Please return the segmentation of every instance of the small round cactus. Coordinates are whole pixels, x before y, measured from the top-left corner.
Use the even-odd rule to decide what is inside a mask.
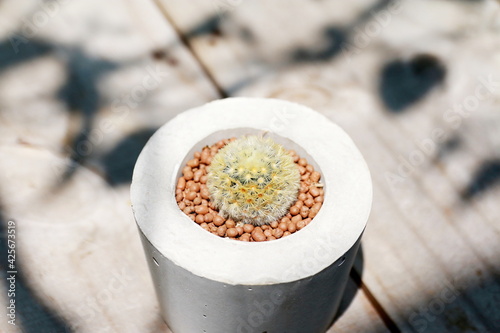
[[[269,223],[278,219],[285,215],[292,204],[296,201],[300,184],[300,174],[298,168],[287,150],[282,146],[276,143],[271,139],[258,136],[247,136],[231,142],[221,149],[213,158],[208,170],[207,184],[211,200],[224,217],[229,217],[235,220],[258,225]]]

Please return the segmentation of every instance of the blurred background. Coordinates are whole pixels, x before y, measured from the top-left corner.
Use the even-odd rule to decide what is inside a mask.
[[[130,207],[129,189],[134,163],[143,146],[158,127],[182,111],[215,99],[233,96],[275,97],[308,105],[346,129],[369,163],[374,185],[374,208],[362,241],[362,250],[351,276],[340,315],[328,332],[500,332],[500,2],[492,0],[353,0],[349,1],[137,0],[79,0],[23,1],[1,0],[0,5],[0,301],[2,305],[0,332],[170,332],[159,316],[158,306]],[[16,257],[8,257],[14,243]]]

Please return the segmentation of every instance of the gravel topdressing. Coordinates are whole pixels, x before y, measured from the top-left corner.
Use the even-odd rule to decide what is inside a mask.
[[[317,214],[322,206],[324,193],[323,187],[320,181],[321,176],[307,160],[301,157],[294,151],[289,151],[301,174],[300,188],[297,200],[290,208],[288,213],[280,219],[272,222],[267,225],[256,226],[236,221],[230,218],[225,218],[220,215],[218,209],[211,203],[207,184],[207,169],[216,153],[227,144],[236,138],[232,138],[219,141],[212,145],[206,147],[200,152],[195,152],[193,157],[182,170],[182,175],[178,180],[176,190],[176,200],[179,207],[183,212],[202,228],[218,236],[243,241],[269,241],[285,237],[302,229],[308,225]]]

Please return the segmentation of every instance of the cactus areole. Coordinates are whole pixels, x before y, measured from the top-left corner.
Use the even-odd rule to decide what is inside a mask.
[[[260,225],[272,222],[286,214],[290,206],[297,200],[297,196],[300,185],[300,173],[287,150],[282,146],[276,143],[272,139],[256,136],[246,136],[230,143],[218,152],[214,157],[208,171],[208,186],[210,194],[210,198],[223,216],[232,218],[238,221]]]

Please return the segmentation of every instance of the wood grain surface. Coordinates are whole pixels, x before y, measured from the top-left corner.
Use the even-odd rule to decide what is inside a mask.
[[[308,105],[343,127],[363,153],[371,170],[374,186],[374,206],[338,317],[328,332],[500,332],[500,208],[500,38],[500,4],[495,1],[402,1],[392,0],[318,1],[158,0],[66,1],[0,1],[0,164],[1,272],[2,281],[7,278],[7,222],[15,220],[17,240],[17,306],[16,327],[0,319],[0,332],[171,332],[159,316],[158,305],[130,208],[129,188],[134,162],[143,146],[157,128],[183,110],[216,99],[235,95],[286,99]],[[1,304],[8,304],[8,283],[0,283]]]

